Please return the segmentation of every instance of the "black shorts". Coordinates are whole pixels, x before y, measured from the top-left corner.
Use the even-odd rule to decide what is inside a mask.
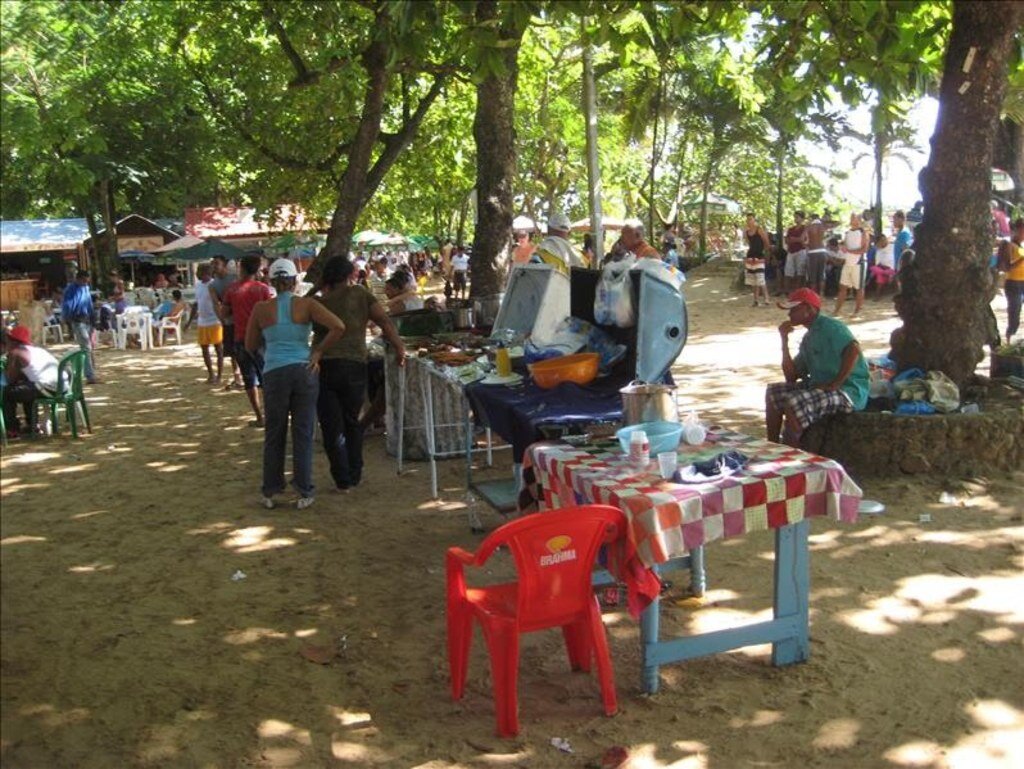
[[[238,358],[236,352],[236,343],[234,339],[234,325],[224,325],[222,348],[223,356],[234,358],[237,363]]]
[[[263,358],[260,352],[249,353],[241,342],[234,342],[235,359],[238,364],[243,383],[245,389],[251,389],[257,386],[262,387]]]
[[[455,271],[453,274],[453,283],[455,289],[464,289],[467,285],[467,275],[466,271]]]

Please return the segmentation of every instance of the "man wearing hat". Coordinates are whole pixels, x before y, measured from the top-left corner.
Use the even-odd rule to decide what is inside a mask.
[[[810,288],[800,288],[789,294],[786,302],[779,302],[778,307],[789,310],[789,319],[779,326],[782,343],[782,367],[786,382],[768,384],[766,392],[766,424],[768,440],[798,447],[803,430],[828,414],[847,413],[864,409],[867,403],[869,388],[868,369],[859,345],[846,325],[837,319],[821,314],[821,297]],[[788,337],[796,326],[804,326],[808,330],[800,342],[798,355],[790,357]]]
[[[48,351],[32,344],[29,329],[25,326],[15,326],[7,331],[5,341],[7,349],[7,362],[4,374],[6,380],[3,399],[4,418],[8,431],[8,438],[15,439],[20,437],[20,427],[17,417],[17,404],[22,403],[30,431],[34,426],[35,400],[41,396],[54,394],[57,388],[58,362]]]
[[[553,267],[567,276],[571,267],[586,267],[581,255],[568,240],[570,225],[568,217],[562,212],[551,212],[547,222],[547,235],[537,246],[535,255],[540,261]]]

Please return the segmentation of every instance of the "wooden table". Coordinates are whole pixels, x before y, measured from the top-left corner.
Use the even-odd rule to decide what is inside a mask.
[[[640,616],[643,651],[642,689],[650,694],[658,690],[658,666],[756,644],[772,643],[772,663],[779,666],[805,661],[809,654],[809,577],[808,518],[828,516],[842,522],[856,522],[861,491],[836,461],[729,431],[712,428],[705,443],[698,446],[681,445],[678,450],[680,467],[711,458],[722,452],[736,449],[751,459],[745,468],[728,477],[695,485],[662,480],[654,462],[647,471],[637,472],[615,442],[577,448],[555,443],[533,444],[524,458],[524,478],[527,482],[519,504],[522,512],[585,503],[612,504],[623,510],[628,520],[626,536],[610,556],[611,573],[629,585],[635,607],[638,601],[650,601]],[[774,618],[766,622],[661,641],[659,603],[655,571],[713,541],[763,530],[775,530]]]

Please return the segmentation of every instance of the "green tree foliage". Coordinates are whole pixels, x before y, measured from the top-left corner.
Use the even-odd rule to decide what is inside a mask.
[[[114,220],[132,210],[151,216],[180,216],[183,206],[209,197],[219,186],[221,171],[214,159],[220,142],[196,107],[194,90],[175,66],[164,39],[152,22],[158,7],[140,2],[121,3],[65,2],[4,2],[2,13],[3,60],[2,125],[3,217],[80,215],[86,217],[95,236],[101,218],[109,236],[98,242],[101,272],[105,275],[115,256]]]

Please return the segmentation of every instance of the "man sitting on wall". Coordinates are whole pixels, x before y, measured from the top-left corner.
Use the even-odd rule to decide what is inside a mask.
[[[782,367],[786,382],[768,384],[766,392],[766,424],[768,440],[793,446],[798,448],[802,433],[808,426],[833,413],[848,413],[865,409],[868,400],[869,384],[868,368],[858,343],[846,325],[838,319],[821,314],[821,297],[811,289],[802,288],[790,293],[786,302],[779,302],[778,307],[789,310],[789,319],[779,326],[782,343]],[[802,339],[796,357],[791,357],[788,344],[789,335],[798,326],[806,326],[807,332]]]

